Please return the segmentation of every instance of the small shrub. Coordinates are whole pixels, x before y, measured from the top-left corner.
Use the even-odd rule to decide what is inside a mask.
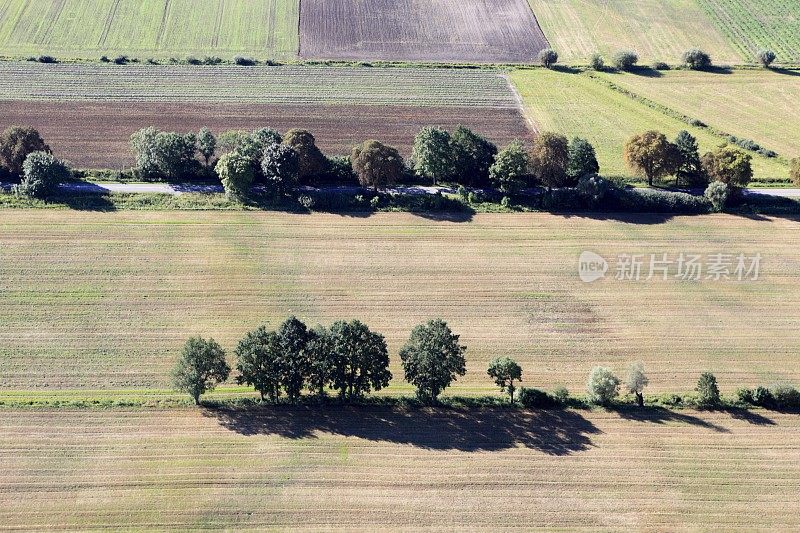
[[[750,404],[755,404],[754,398],[753,393],[754,395],[754,390],[747,388],[739,388],[736,393],[738,399],[741,403]]]
[[[539,63],[543,66],[547,68],[552,68],[558,61],[559,56],[557,52],[551,48],[547,48],[540,51],[537,56]]]
[[[202,61],[202,64],[207,65],[218,65],[222,63],[223,62],[222,58],[215,56],[205,56]]]
[[[753,397],[753,404],[764,407],[768,407],[772,405],[774,401],[774,399],[770,390],[762,386],[758,386],[753,392],[752,399]]]
[[[503,196],[500,203],[503,208],[509,209],[512,207],[512,203],[511,199],[507,196]]]
[[[124,65],[129,63],[129,59],[126,55],[121,55],[114,58],[113,63],[117,65]]]
[[[593,369],[587,383],[587,388],[588,398],[590,402],[601,405],[607,405],[619,395],[620,380],[613,373],[609,368],[597,366]]]
[[[40,55],[36,60],[40,63],[51,64],[58,63],[58,61],[55,57],[48,55]]]
[[[614,55],[613,62],[615,68],[622,71],[629,71],[635,67],[639,60],[638,53],[631,51],[620,51]]]
[[[662,61],[657,61],[652,64],[652,68],[657,71],[666,71],[670,70],[670,65]]]
[[[374,209],[379,209],[381,206],[381,198],[380,196],[376,196],[370,199],[370,207]]]
[[[706,128],[707,126],[704,122],[698,119],[691,119],[688,123],[693,126],[695,127],[702,128]]]
[[[756,58],[761,65],[765,68],[769,68],[772,64],[777,58],[776,54],[771,50],[766,49],[762,49],[757,53]]]
[[[687,50],[682,56],[682,60],[684,65],[693,70],[704,70],[710,68],[713,63],[709,54],[697,48]]]
[[[716,379],[714,375],[708,372],[704,372],[699,379],[695,390],[698,394],[698,406],[709,407],[717,406],[720,402],[720,394]]]
[[[767,158],[776,158],[778,154],[775,151],[761,147],[758,151],[757,149],[757,153]]]
[[[463,201],[468,202],[469,200],[469,195],[470,193],[468,189],[462,185],[460,185],[457,190],[458,195]]]
[[[100,57],[100,62],[107,63],[111,62],[107,55],[104,55]]]
[[[252,59],[254,58],[239,56],[234,56],[234,64],[241,66],[252,66],[256,65],[256,60]]]
[[[527,408],[549,408],[556,407],[560,402],[546,392],[535,388],[522,387],[520,388],[517,396],[520,404]]]
[[[713,211],[719,213],[723,211],[730,196],[730,187],[724,183],[718,181],[714,181],[708,185],[705,191],[704,196],[710,203]]]
[[[603,71],[605,68],[605,61],[602,55],[595,53],[590,57],[589,61],[589,65],[593,70],[598,71]]]
[[[185,60],[186,63],[190,65],[199,65],[202,63],[201,60],[193,56],[187,56]]]
[[[70,171],[66,165],[47,152],[37,151],[28,155],[23,165],[23,177],[21,183],[15,187],[14,191],[19,195],[40,198],[46,196],[55,190],[60,182],[68,180],[71,176]]]
[[[146,60],[147,63],[151,65],[158,65],[159,63],[159,61],[154,58],[151,57]]]
[[[783,383],[779,383],[771,386],[770,391],[776,406],[780,408],[791,409],[796,409],[800,408],[800,392],[794,386]]]
[[[563,386],[557,386],[553,391],[552,395],[553,399],[561,405],[566,405],[569,400],[569,392],[567,388]]]

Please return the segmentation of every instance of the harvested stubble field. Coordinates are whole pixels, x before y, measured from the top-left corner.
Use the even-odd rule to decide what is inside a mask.
[[[513,71],[510,76],[523,100],[527,114],[538,130],[556,131],[569,136],[578,136],[588,139],[595,147],[603,174],[631,177],[631,171],[624,163],[623,148],[626,141],[635,134],[652,129],[659,130],[672,139],[680,130],[687,130],[698,139],[701,152],[713,149],[726,141],[702,128],[694,127],[660,110],[612,89],[600,80],[585,74],[576,74],[540,69]],[[686,103],[673,107],[690,116],[697,114],[709,124],[723,129],[733,125],[735,115],[750,122],[745,125],[736,126],[735,131],[752,132],[742,134],[746,138],[774,127],[788,131],[797,131],[794,124],[784,124],[782,119],[763,111],[754,111],[747,103],[737,103],[737,110],[696,97],[681,86],[672,86],[670,76],[637,81],[634,75],[612,76],[606,78],[620,84],[628,83],[637,95],[639,87],[646,88],[641,94],[670,107],[679,97],[696,105]],[[788,180],[789,168],[785,162],[753,154],[754,181]],[[780,84],[772,84],[770,90],[775,99],[767,108],[776,110],[782,106],[782,91],[793,93],[797,83],[789,75],[787,80]],[[705,73],[695,79],[699,81],[711,77],[720,84],[721,99],[727,93],[746,92],[734,84],[725,88],[725,75]],[[732,80],[746,81],[748,74],[730,74]],[[777,80],[764,72],[760,84]],[[708,91],[714,91],[712,101],[717,98],[716,85],[709,81]],[[755,99],[769,99],[768,95],[753,95]],[[794,142],[788,139],[783,141],[784,146]],[[675,76],[692,76],[677,72]],[[796,109],[791,109],[788,114],[796,114]],[[697,90],[703,92],[702,81]]]
[[[800,0],[697,0],[715,24],[748,61],[755,61],[754,54],[759,50],[764,48],[771,49],[777,53],[779,61],[800,63]]]
[[[258,57],[291,58],[296,56],[298,48],[299,1],[293,0],[123,0],[1,0],[0,5],[0,54],[10,56],[48,54],[60,56],[97,59],[102,54],[112,56],[119,54],[149,57],[181,57],[187,54],[216,55],[252,54]]]
[[[668,412],[629,413],[480,411],[467,413],[427,411],[404,412],[355,410],[230,412],[175,409],[168,411],[0,411],[0,519],[6,529],[98,529],[118,527],[136,529],[253,528],[282,527],[308,529],[338,527],[373,531],[375,527],[452,529],[467,528],[509,529],[668,530],[754,529],[785,530],[800,528],[800,417],[785,414]]]
[[[301,4],[300,31],[300,56],[310,58],[382,60],[429,60],[463,62],[483,62],[504,63],[533,61],[539,51],[549,45],[525,0],[430,0],[423,2],[411,0],[375,0],[366,2],[355,0],[304,0]]]
[[[293,313],[312,324],[357,317],[387,336],[397,387],[402,385],[398,351],[414,325],[434,316],[446,318],[468,347],[468,373],[451,392],[462,394],[497,392],[485,373],[489,359],[508,354],[524,366],[527,385],[550,387],[561,383],[581,392],[591,366],[608,363],[620,373],[630,361],[644,360],[655,392],[691,390],[700,372],[710,370],[718,375],[723,391],[781,380],[800,381],[798,326],[800,242],[796,221],[718,216],[664,218],[653,214],[615,218],[522,214],[476,215],[468,222],[448,222],[400,212],[369,216],[307,215],[249,212],[98,212],[10,210],[3,213],[0,234],[0,385],[5,391],[92,389],[145,389],[167,387],[170,367],[186,337],[195,334],[214,337],[231,351],[243,333],[265,322],[272,326]],[[577,257],[588,248],[614,259],[617,254],[742,253],[763,255],[761,279],[755,282],[607,281],[586,285],[577,278]]]
[[[612,54],[624,49],[636,50],[645,62],[657,60],[673,63],[679,61],[682,53],[691,47],[699,47],[711,54],[716,60],[739,63],[744,59],[738,51],[713,24],[701,7],[693,0],[638,0],[634,2],[617,0],[528,0],[547,38],[564,60],[586,64],[593,53],[602,53],[609,61]]]
[[[225,67],[60,65],[46,66],[17,63],[0,63],[0,123],[36,126],[57,154],[78,166],[119,168],[133,163],[129,142],[130,135],[140,128],[152,125],[166,130],[193,131],[205,125],[218,132],[230,129],[249,129],[268,126],[282,130],[301,126],[313,132],[322,148],[332,153],[348,153],[354,144],[373,137],[395,144],[408,155],[413,137],[423,125],[450,127],[464,123],[501,144],[530,134],[508,81],[495,72],[444,69],[284,67]]]
[[[670,71],[657,78],[629,74],[607,75],[608,79],[636,93],[689,116],[695,117],[710,125],[739,137],[752,139],[788,158],[800,157],[800,71],[734,70],[727,74],[713,74],[690,71]]]

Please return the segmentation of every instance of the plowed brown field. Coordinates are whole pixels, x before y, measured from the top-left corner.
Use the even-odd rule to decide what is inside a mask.
[[[468,62],[531,62],[548,43],[526,0],[429,0],[422,2],[411,0],[304,0],[301,4],[300,31],[300,56],[310,58],[459,61]]]
[[[120,168],[134,163],[129,140],[132,133],[143,127],[152,126],[171,131],[195,131],[206,125],[217,133],[232,129],[254,129],[268,126],[283,131],[296,127],[305,128],[314,133],[321,148],[331,155],[349,153],[353,145],[374,138],[398,147],[404,154],[409,155],[414,136],[423,126],[434,125],[451,128],[463,123],[500,144],[531,135],[519,110],[506,108],[430,107],[402,106],[290,105],[249,104],[153,103],[108,101],[82,102],[0,101],[0,124],[26,124],[37,128],[57,155],[82,168]]]
[[[645,413],[476,411],[460,412],[363,410],[227,412],[176,409],[169,411],[0,411],[0,528],[31,530],[172,529],[228,528],[261,530],[270,528],[370,530],[389,528],[458,530],[557,529],[604,531],[755,530],[783,531],[800,529],[800,416],[765,412],[715,413],[649,411]]]

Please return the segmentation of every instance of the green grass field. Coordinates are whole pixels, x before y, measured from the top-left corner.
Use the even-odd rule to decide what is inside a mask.
[[[771,49],[777,53],[779,62],[800,63],[800,0],[697,0],[720,30],[748,61],[755,61],[754,55],[759,49],[766,48]]]
[[[716,371],[723,391],[779,380],[800,380],[797,364],[800,292],[794,266],[800,263],[800,239],[793,220],[754,220],[732,216],[676,217],[629,215],[618,221],[604,217],[533,214],[478,214],[469,222],[446,222],[406,213],[387,213],[370,216],[308,215],[253,212],[89,212],[42,210],[5,210],[0,225],[0,385],[5,392],[30,390],[46,393],[83,389],[88,397],[96,388],[132,394],[168,388],[169,371],[184,340],[191,335],[213,336],[231,351],[244,333],[263,323],[273,326],[292,313],[313,324],[358,317],[387,337],[397,392],[406,392],[397,353],[414,325],[434,317],[446,318],[468,347],[468,373],[451,391],[458,394],[495,393],[496,388],[485,373],[490,358],[510,355],[524,365],[525,385],[551,387],[562,383],[579,394],[593,365],[606,363],[622,373],[629,362],[641,359],[647,364],[652,392],[690,391],[702,370]],[[762,253],[764,261],[761,281],[751,283],[658,281],[582,283],[577,276],[577,257],[587,248],[613,257],[622,253]]]
[[[0,518],[4,528],[32,530],[192,530],[209,528],[231,530],[364,530],[544,530],[621,531],[794,530],[800,528],[800,416],[774,413],[679,412],[519,411],[454,412],[333,409],[321,412],[268,408],[257,413],[204,410],[0,410]]]
[[[788,73],[758,70],[736,70],[728,74],[712,74],[690,71],[671,71],[663,73],[663,77],[655,78],[630,74],[608,74],[608,79],[634,92],[691,117],[695,117],[712,126],[739,137],[750,138],[788,158],[800,156],[800,74],[794,71]]]
[[[695,127],[619,92],[585,74],[572,74],[546,70],[518,70],[511,73],[511,78],[523,100],[528,116],[541,131],[550,130],[570,136],[581,136],[593,143],[596,149],[602,172],[609,175],[631,176],[631,171],[625,166],[622,155],[624,143],[634,134],[655,128],[673,138],[680,130],[687,130],[697,137],[702,151],[713,149],[725,140],[701,128]],[[788,180],[788,165],[776,160],[754,155],[753,162],[755,181]],[[703,115],[712,125],[726,110],[720,106],[711,111],[703,106]],[[760,121],[752,126],[763,129],[769,128],[774,118],[765,113],[757,115]],[[658,94],[661,79],[652,79],[647,82],[654,95]],[[678,87],[670,88],[669,83],[665,83],[665,90],[680,91]],[[785,83],[790,89],[797,84],[791,79]]]
[[[612,54],[620,50],[629,49],[637,51],[645,62],[658,60],[676,64],[685,50],[694,47],[700,47],[719,60],[731,62],[740,62],[742,58],[739,53],[714,26],[699,5],[694,0],[645,0],[639,1],[599,0],[528,0],[544,32],[551,44],[568,63],[586,64],[592,53],[602,53],[609,61]]]
[[[141,57],[182,57],[189,54],[229,56],[247,54],[262,58],[294,58],[299,48],[298,26],[299,22],[299,2],[295,0],[266,0],[257,2],[246,0],[0,0],[0,54],[10,56],[48,54],[60,57],[98,58],[103,54],[109,55],[124,54]]]

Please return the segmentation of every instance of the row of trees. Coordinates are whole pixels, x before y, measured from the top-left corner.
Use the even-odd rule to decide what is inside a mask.
[[[389,367],[389,355],[384,337],[357,320],[335,322],[329,327],[309,328],[295,317],[290,317],[274,331],[262,326],[246,334],[235,348],[237,383],[252,386],[263,399],[277,402],[283,395],[294,404],[306,389],[323,397],[328,389],[335,390],[342,401],[353,401],[372,391],[387,387],[392,377]],[[420,400],[431,403],[460,376],[466,373],[465,346],[459,345],[459,336],[454,334],[443,320],[438,319],[416,326],[400,353],[406,381],[414,385]],[[188,393],[199,404],[200,396],[228,379],[232,370],[227,361],[223,348],[215,340],[193,337],[187,341],[173,372],[173,385],[177,390]]]
[[[710,181],[717,181],[736,189],[743,188],[748,185],[753,175],[751,155],[735,147],[725,144],[705,153],[701,158],[696,138],[686,131],[681,131],[671,143],[663,133],[656,131],[648,131],[631,137],[624,145],[623,156],[628,166],[635,172],[645,178],[650,186],[668,176],[675,176],[678,186],[693,187],[707,186]]]
[[[713,63],[710,54],[698,48],[691,48],[683,53],[681,57],[681,65],[692,70],[706,70],[712,67]],[[639,61],[639,57],[637,53],[631,50],[621,50],[612,55],[611,66],[617,70],[624,71],[629,71],[635,68]],[[547,68],[552,68],[558,63],[559,57],[558,53],[550,47],[540,51],[537,57],[538,63]],[[766,68],[770,68],[776,60],[777,56],[774,51],[767,49],[761,49],[754,55],[754,60]],[[607,69],[605,58],[598,52],[589,57],[589,65],[593,70],[600,71]],[[669,68],[667,64],[659,61],[654,64],[654,69],[661,70]]]

